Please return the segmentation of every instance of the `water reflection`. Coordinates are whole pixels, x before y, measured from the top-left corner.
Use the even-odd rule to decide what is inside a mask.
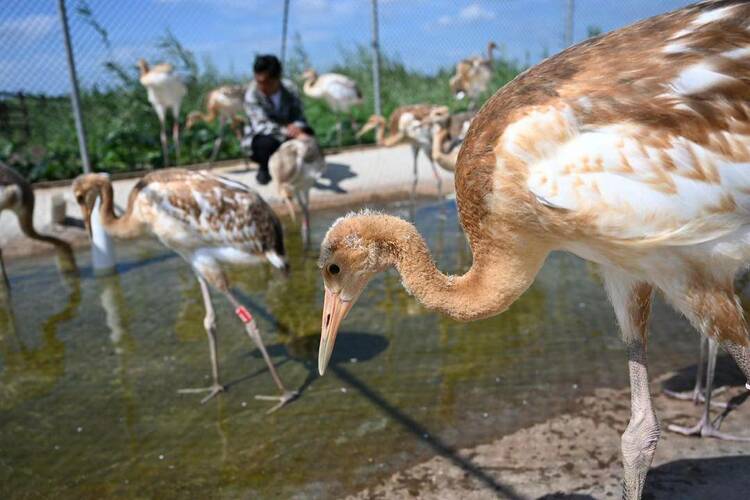
[[[0,348],[3,370],[0,374],[0,409],[10,409],[27,400],[41,397],[52,390],[65,371],[65,344],[57,338],[57,330],[61,323],[68,321],[75,316],[81,301],[81,285],[78,276],[65,274],[64,281],[67,292],[67,304],[59,311],[46,318],[41,327],[41,338],[38,346],[27,345],[19,334],[16,324],[12,301],[9,295],[4,296],[0,305]]]

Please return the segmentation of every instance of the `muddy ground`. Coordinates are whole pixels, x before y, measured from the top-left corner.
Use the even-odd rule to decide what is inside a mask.
[[[578,411],[562,415],[474,448],[461,450],[454,456],[437,456],[428,461],[393,475],[384,482],[350,497],[357,499],[383,498],[394,499],[488,499],[492,498],[603,499],[621,497],[620,435],[626,427],[630,412],[630,390],[598,389],[593,396],[584,397],[577,401]],[[652,384],[655,408],[661,422],[662,432],[644,494],[644,499],[710,499],[737,500],[750,498],[750,442],[735,442],[681,436],[666,430],[668,424],[693,425],[703,409],[691,403],[668,398],[661,392],[664,385],[690,387],[688,376],[672,374],[660,378]],[[750,437],[750,404],[745,401],[750,393],[744,389],[739,373],[725,357],[723,366],[734,386],[716,398],[720,401],[731,401],[739,405],[727,415],[721,427],[726,432]],[[717,415],[723,410],[715,409],[712,414]]]

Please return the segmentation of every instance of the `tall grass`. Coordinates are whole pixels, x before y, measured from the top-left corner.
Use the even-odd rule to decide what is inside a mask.
[[[148,168],[162,168],[163,162],[159,140],[159,123],[139,80],[134,61],[128,68],[110,61],[104,65],[116,83],[107,87],[86,89],[81,95],[89,151],[95,171],[118,172]],[[69,101],[63,96],[25,95],[24,99],[30,136],[18,127],[9,127],[0,138],[0,159],[16,168],[31,181],[71,178],[81,172],[77,141]],[[448,82],[454,68],[444,68],[431,75],[410,69],[396,57],[384,54],[381,61],[381,99],[383,112],[387,116],[399,105],[419,103],[445,104],[456,112],[466,107],[466,101],[456,101],[450,94]],[[171,62],[184,77],[189,92],[183,102],[180,120],[183,124],[187,112],[203,108],[204,95],[211,89],[224,83],[243,83],[247,79],[228,78],[220,74],[209,59],[199,65],[192,54],[168,31],[158,44],[163,60]],[[373,111],[373,86],[370,50],[363,45],[342,52],[340,59],[330,70],[347,75],[357,81],[364,96],[364,104],[352,110],[352,118],[361,125]],[[202,162],[209,158],[214,140],[219,132],[217,123],[197,125],[190,130],[182,129],[182,147],[180,164]],[[308,121],[317,132],[323,146],[334,145],[336,138],[332,131],[337,119],[324,102],[302,96]],[[494,79],[487,96],[513,78],[521,70],[515,62],[496,59]],[[299,83],[299,76],[308,64],[307,56],[297,36],[287,66],[287,75]],[[235,137],[227,129],[219,159],[240,158],[242,152]],[[0,99],[7,109],[19,109],[21,105],[18,96],[6,96]],[[354,129],[344,128],[343,145],[355,144]],[[173,149],[170,153],[173,163],[175,154]]]

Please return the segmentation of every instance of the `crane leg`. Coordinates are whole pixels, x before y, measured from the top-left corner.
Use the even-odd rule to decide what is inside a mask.
[[[168,144],[167,142],[167,138],[164,120],[160,120],[161,125],[160,138],[162,147],[164,168],[169,166]]]
[[[685,435],[694,435],[704,437],[712,437],[724,440],[739,441],[750,441],[750,437],[744,437],[732,435],[718,431],[718,427],[715,422],[711,420],[710,415],[711,400],[716,361],[718,350],[718,344],[714,339],[708,339],[708,360],[706,372],[706,377],[704,411],[702,417],[696,425],[691,427],[687,427],[675,425],[669,425],[668,430]],[[723,417],[719,417],[719,424],[722,418]]]
[[[705,375],[707,353],[708,355],[709,339],[701,335],[701,340],[699,362],[697,366],[697,371],[695,385],[692,390],[683,392],[667,390],[663,391],[665,395],[671,398],[683,400],[691,400],[695,405],[705,402],[703,383]],[[715,396],[726,390],[726,387],[720,387],[712,391],[712,396]],[[711,402],[712,406],[726,408],[728,404],[717,402]]]
[[[621,450],[624,473],[622,482],[624,499],[641,499],[646,477],[651,464],[660,435],[660,426],[653,408],[649,387],[647,364],[646,345],[648,334],[647,327],[653,293],[653,288],[647,284],[636,280],[616,269],[603,267],[604,284],[616,313],[617,320],[627,347],[631,395],[631,416],[627,427],[621,438]]]
[[[2,249],[0,249],[0,297],[6,297],[10,295],[10,286],[2,255]]]
[[[305,249],[309,248],[310,242],[310,229],[309,206],[309,192],[298,192],[295,193],[302,212],[302,232],[303,244]]]
[[[176,117],[173,124],[172,136],[173,134],[173,141],[175,145],[175,152],[176,156],[175,160],[175,164],[179,166],[180,160],[180,136],[179,123]]]
[[[721,416],[716,423],[710,420],[710,410],[717,351],[719,343],[732,357],[748,381],[746,387],[750,390],[750,348],[730,340],[747,336],[747,325],[737,296],[732,292],[717,295],[712,288],[710,294],[702,288],[694,288],[670,295],[669,300],[694,324],[700,326],[703,335],[709,338],[708,349],[708,364],[706,372],[704,415],[694,427],[683,427],[672,425],[669,429],[683,434],[737,441],[750,441],[750,437],[740,437],[720,432],[716,429],[722,418]],[[697,308],[694,302],[686,302],[683,297],[694,292],[697,296],[697,303],[703,304],[706,296],[710,296],[711,300],[706,307]],[[733,290],[732,283],[723,283],[727,290]]]
[[[220,118],[218,135],[214,142],[214,144],[209,162],[209,166],[214,163],[218,155],[221,146],[223,141],[223,137],[225,126],[225,120],[223,116]]]
[[[210,393],[200,401],[204,404],[217,395],[225,390],[225,387],[219,383],[219,372],[217,352],[216,333],[216,325],[215,314],[208,285],[205,279],[199,275],[197,275],[203,297],[206,314],[204,320],[204,325],[208,338],[213,383],[210,387],[202,388],[179,389],[178,393],[187,394],[207,392]]]
[[[247,334],[260,351],[268,367],[272,377],[281,394],[278,396],[270,396],[256,395],[255,399],[277,401],[279,402],[266,412],[271,413],[277,410],[289,402],[297,398],[299,394],[297,391],[290,391],[286,389],[281,380],[270,357],[267,352],[254,319],[247,309],[239,302],[229,290],[224,292],[227,298],[233,306],[237,315],[244,324]]]
[[[411,193],[411,199],[413,205],[416,201],[416,193],[418,181],[418,156],[419,150],[414,146],[412,146],[413,160],[413,179]]]
[[[438,194],[438,198],[442,198],[442,180],[437,168],[433,160],[430,160],[431,166],[436,182]]]
[[[223,135],[220,134],[216,139],[215,139],[213,148],[209,162],[209,166],[213,164],[215,161],[217,157],[221,147],[223,140]]]

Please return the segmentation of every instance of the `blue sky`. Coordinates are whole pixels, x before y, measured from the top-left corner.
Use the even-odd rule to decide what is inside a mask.
[[[139,57],[158,58],[155,42],[168,28],[202,60],[209,57],[225,73],[248,74],[255,52],[279,52],[283,1],[279,0],[87,0],[97,19],[108,30],[112,47],[107,51],[94,31],[74,11],[78,0],[67,0],[71,28],[80,76],[84,86],[108,84],[108,75],[102,68],[102,62],[110,58],[131,66]],[[551,54],[561,50],[565,0],[379,0],[381,45],[385,52],[399,56],[408,66],[427,72],[455,64],[458,59],[481,52],[490,38],[502,46],[506,55],[523,62],[528,54],[532,63],[538,61],[546,50]],[[68,79],[56,5],[54,0],[4,0],[0,13],[0,90],[58,93],[68,92]],[[323,71],[340,59],[341,49],[369,43],[371,33],[370,0],[291,0],[289,34],[299,33],[314,66]],[[576,0],[575,41],[585,39],[587,26],[595,25],[609,31],[641,19],[692,3],[684,0]]]

